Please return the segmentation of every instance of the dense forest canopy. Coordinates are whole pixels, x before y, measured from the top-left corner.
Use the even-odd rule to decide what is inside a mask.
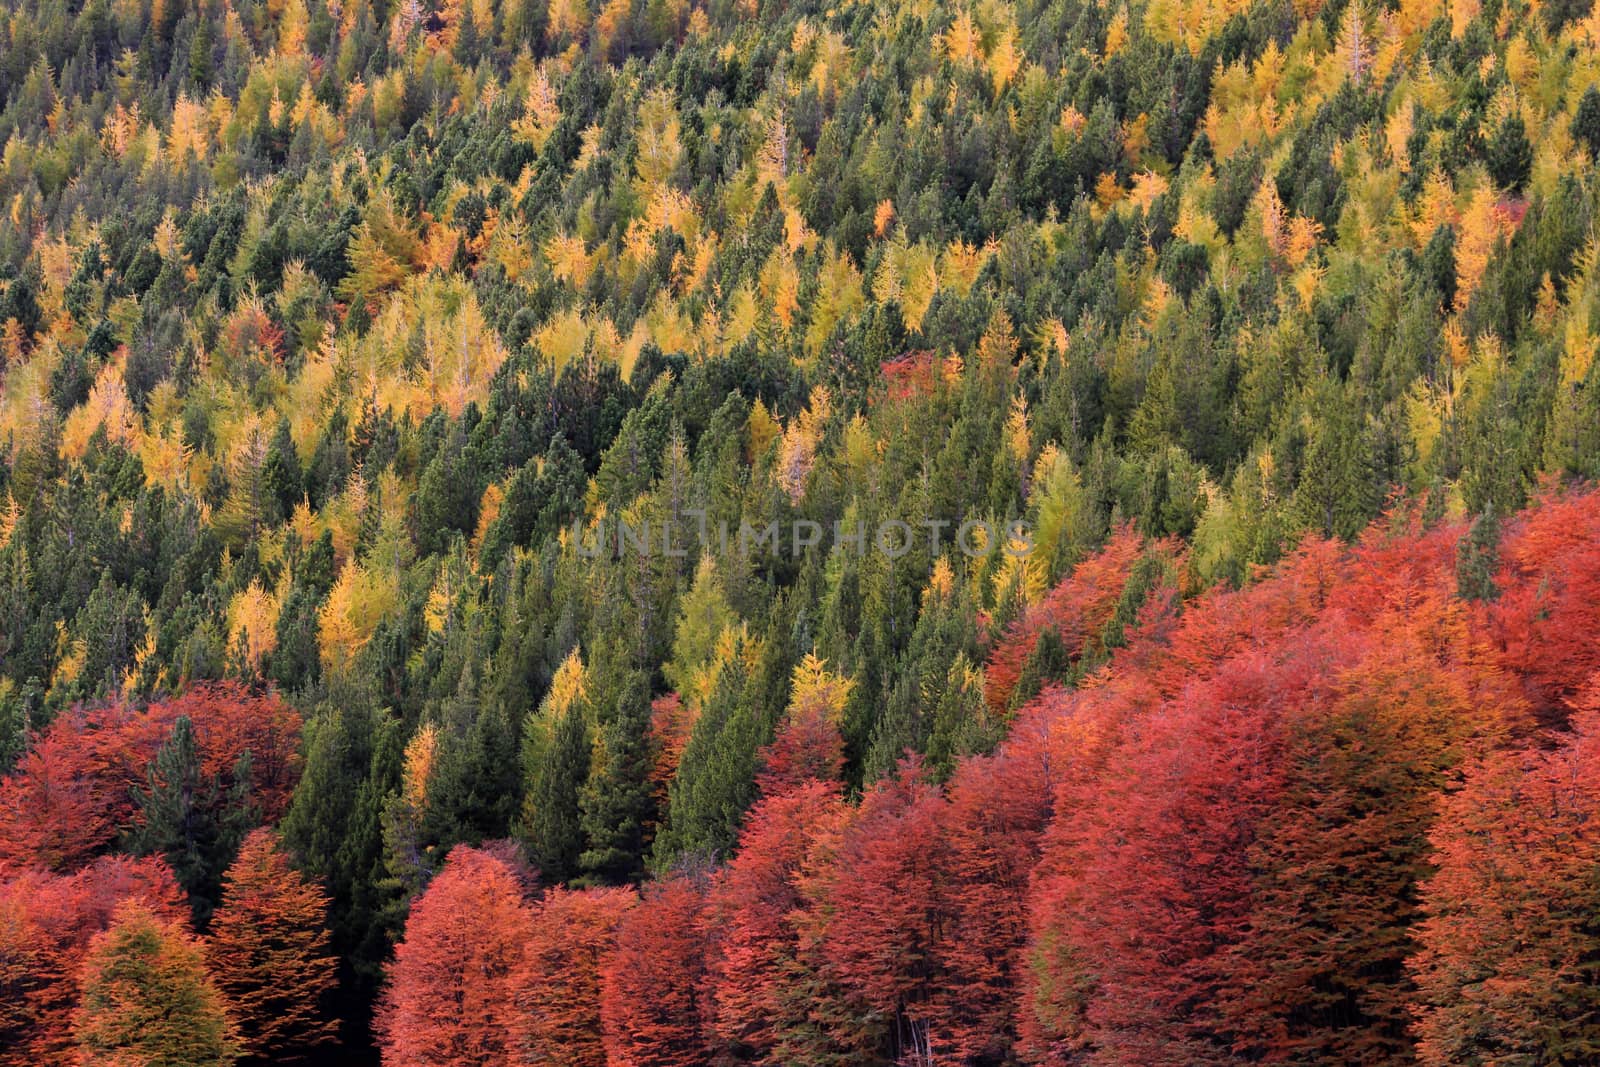
[[[430,1064],[1594,1063],[1600,790],[1600,319],[1600,13],[1582,0],[839,0],[3,0],[0,31],[0,1064],[372,1062]]]

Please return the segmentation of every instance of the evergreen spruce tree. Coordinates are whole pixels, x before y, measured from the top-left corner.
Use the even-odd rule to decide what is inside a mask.
[[[658,870],[665,870],[681,857],[714,857],[731,851],[744,809],[754,797],[755,754],[767,738],[757,727],[745,691],[752,686],[742,659],[736,658],[724,666],[707,705],[695,723],[669,790],[669,821],[656,838],[652,861]]]
[[[1600,88],[1591,85],[1584,93],[1575,112],[1571,127],[1572,135],[1586,148],[1592,160],[1600,160]]]
[[[644,871],[643,861],[654,830],[654,786],[650,778],[655,754],[650,733],[651,715],[648,685],[643,672],[633,671],[628,674],[610,711],[600,717],[588,779],[579,796],[580,819],[585,845],[578,863],[587,881],[614,884],[636,880]]]
[[[548,751],[533,771],[522,817],[522,837],[526,844],[529,858],[548,881],[564,881],[578,874],[580,856],[583,850],[580,792],[589,775],[591,751],[591,729],[587,701],[574,702],[553,725]]]
[[[1467,533],[1458,544],[1456,558],[1457,595],[1466,600],[1490,601],[1495,599],[1500,592],[1494,580],[1494,572],[1498,569],[1500,525],[1491,506],[1476,518]]]
[[[231,787],[226,787],[204,769],[190,718],[180,716],[149,769],[147,789],[138,793],[139,821],[128,839],[131,849],[141,855],[162,855],[189,896],[197,925],[204,928],[220,895],[221,876],[257,817],[250,800],[250,756],[247,749],[239,760]]]
[[[1525,125],[1520,115],[1514,112],[1504,119],[1491,138],[1486,149],[1486,162],[1491,176],[1499,187],[1519,193],[1528,181],[1533,161],[1533,151],[1527,137]]]
[[[287,419],[281,419],[268,449],[260,474],[263,503],[269,521],[276,523],[290,516],[301,501],[303,488],[300,464]]]

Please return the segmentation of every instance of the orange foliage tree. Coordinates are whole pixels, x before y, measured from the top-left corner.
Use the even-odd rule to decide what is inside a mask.
[[[825,919],[821,943],[830,974],[872,1012],[890,1022],[890,1041],[903,1062],[936,1062],[935,1051],[944,1056],[943,1034],[929,1025],[950,978],[939,948],[949,925],[950,881],[959,876],[940,826],[945,804],[939,787],[921,779],[919,765],[910,761],[895,776],[882,780],[864,796],[858,815],[846,829],[824,872],[815,881],[810,891],[821,898],[819,912]]]
[[[1104,651],[1098,643],[1122,596],[1131,568],[1143,549],[1143,541],[1130,526],[1117,530],[1102,550],[1082,563],[1012,624],[991,653],[986,666],[986,697],[993,711],[1006,712],[1027,663],[1047,631],[1059,641],[1068,657],[1075,663]]]
[[[110,928],[93,939],[82,968],[80,1002],[73,1021],[81,1067],[129,1064],[185,1064],[226,1067],[236,1060],[236,1049],[222,997],[207,975],[200,947],[177,921],[165,919],[141,903],[129,900],[118,906]]]
[[[276,1063],[291,1062],[334,1035],[336,1024],[324,1013],[324,1000],[337,984],[337,960],[330,954],[327,921],[328,896],[294,869],[271,831],[258,828],[245,838],[238,855],[224,876],[223,898],[208,931],[207,958],[238,1027],[242,1049],[253,1058]]]
[[[808,902],[804,889],[807,877],[823,865],[823,857],[850,816],[834,784],[812,781],[761,800],[750,811],[737,856],[716,877],[707,906],[706,923],[714,933],[707,963],[712,1037],[735,1054],[764,1063],[794,1063],[817,1051],[808,1041],[827,1042],[832,1053],[847,1055],[853,1042],[847,1033],[803,1025],[821,1002],[816,959],[795,921]]]

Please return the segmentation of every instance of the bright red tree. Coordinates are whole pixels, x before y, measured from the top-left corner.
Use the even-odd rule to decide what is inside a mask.
[[[519,1062],[512,1030],[517,1008],[514,980],[521,966],[532,917],[516,874],[505,860],[478,849],[458,845],[426,891],[414,901],[379,1004],[375,1025],[385,1063],[395,1067],[438,1067],[443,1064],[490,1067]]]
[[[1408,1056],[1405,972],[1417,879],[1426,871],[1427,835],[1438,794],[1452,788],[1462,762],[1527,724],[1525,705],[1471,625],[1471,612],[1454,598],[1454,528],[1422,530],[1403,522],[1370,534],[1354,552],[1315,541],[1242,593],[1212,593],[1194,602],[1155,647],[1135,647],[1078,700],[1076,714],[1107,746],[1092,768],[1063,787],[1032,897],[1032,962],[1024,979],[1024,1026],[1030,1058],[1057,1061],[1083,1056],[1133,1062],[1368,1061]]]
[[[845,763],[844,742],[840,722],[853,682],[846,677],[829,671],[825,661],[809,654],[793,671],[790,704],[773,740],[759,752],[758,787],[763,794],[772,795],[813,781],[838,782]]]
[[[1023,669],[1045,631],[1053,629],[1074,662],[1089,654],[1105,651],[1097,642],[1121,598],[1130,570],[1144,548],[1143,539],[1129,526],[1122,526],[1099,552],[1080,563],[1036,604],[1010,625],[1005,635],[989,655],[985,675],[985,695],[993,711],[1006,712]]]
[[[812,781],[758,801],[750,810],[737,855],[716,877],[707,905],[706,922],[712,941],[707,963],[712,1035],[731,1052],[745,1058],[774,1065],[803,1061],[816,1051],[810,1042],[823,1042],[837,1055],[858,1036],[813,1025],[811,1017],[823,1003],[818,960],[804,950],[797,922],[808,902],[803,886],[808,876],[819,870],[850,815],[834,784]]]
[[[941,943],[949,927],[950,880],[960,876],[939,824],[946,805],[939,787],[920,779],[920,766],[908,762],[895,777],[880,781],[864,797],[858,814],[845,830],[825,872],[808,887],[821,917],[821,940],[829,974],[874,1012],[890,1021],[890,1036],[898,1059],[921,1063],[943,1058],[946,1036],[936,1024],[936,1006],[951,981],[941,957]]]
[[[1489,756],[1470,771],[1464,789],[1448,798],[1432,835],[1439,869],[1423,885],[1420,949],[1409,962],[1418,987],[1417,1029],[1419,1060],[1430,1065],[1501,1062],[1572,1064],[1600,1061],[1600,1040],[1593,1023],[1600,1011],[1600,885],[1594,873],[1600,869],[1600,675],[1596,677],[1573,719],[1574,729],[1557,748],[1504,751]]]
[[[1502,568],[1495,579],[1501,594],[1488,608],[1489,632],[1507,666],[1526,680],[1535,707],[1546,719],[1564,717],[1569,701],[1600,667],[1600,587],[1600,491],[1559,495],[1551,493],[1507,523],[1500,549]]]
[[[54,728],[36,742],[19,761],[13,772],[0,782],[0,861],[52,870],[71,869],[87,861],[114,838],[118,821],[131,815],[131,805],[85,766],[80,746]]]
[[[644,890],[638,903],[622,916],[615,932],[613,945],[602,961],[600,1002],[607,1060],[618,1067],[696,1067],[708,1060],[709,1044],[704,1015],[705,947],[702,919],[707,889],[703,878],[681,874]]]
[[[529,1064],[561,1064],[573,1067],[604,1067],[607,1062],[601,1015],[601,964],[611,947],[617,927],[637,900],[633,890],[616,888],[578,890],[548,889],[533,913],[524,957],[515,975],[515,1014],[512,1020],[519,1052]]]
[[[1468,632],[1461,603],[1426,590],[1397,596],[1393,610],[1375,618],[1364,634],[1342,637],[1353,662],[1322,675],[1326,691],[1290,710],[1286,723],[1285,792],[1256,836],[1247,859],[1254,873],[1248,928],[1222,958],[1216,1002],[1222,1032],[1233,1034],[1234,1049],[1269,1060],[1366,1062],[1387,1061],[1410,1056],[1409,1003],[1414,995],[1403,966],[1412,945],[1418,879],[1426,872],[1430,829],[1439,798],[1456,785],[1461,765],[1501,741],[1527,718],[1521,694]]]

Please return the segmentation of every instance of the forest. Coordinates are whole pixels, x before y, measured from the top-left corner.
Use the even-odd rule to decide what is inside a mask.
[[[0,1067],[532,1067],[980,1067],[1253,1063],[1589,1066],[1600,1055],[1600,9],[1584,0],[0,0]]]

